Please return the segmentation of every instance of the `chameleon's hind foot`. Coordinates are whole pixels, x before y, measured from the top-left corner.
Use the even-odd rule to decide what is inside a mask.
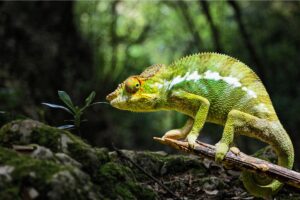
[[[216,148],[215,161],[219,163],[223,160],[229,149],[229,146],[227,144],[223,143],[220,143],[220,142],[215,145]]]
[[[240,149],[234,146],[232,147],[230,147],[230,151],[236,155],[239,155],[241,151],[240,150]]]

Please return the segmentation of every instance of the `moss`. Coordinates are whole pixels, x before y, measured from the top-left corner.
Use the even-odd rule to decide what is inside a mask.
[[[20,136],[17,131],[14,131],[14,129],[12,129],[13,124],[11,123],[9,123],[5,125],[0,129],[0,143],[1,145],[6,147],[10,147],[12,143],[13,140],[14,142],[14,144],[22,144],[26,143],[24,141],[22,142],[20,138]]]
[[[5,174],[6,178],[0,178],[0,185],[2,182],[6,186],[0,188],[0,199],[17,199],[27,195],[29,188],[34,188],[38,193],[40,199],[51,199],[51,194],[54,200],[58,197],[58,199],[63,199],[70,196],[77,199],[91,199],[86,196],[91,193],[96,195],[88,176],[83,173],[76,168],[69,166],[60,165],[50,161],[34,159],[28,156],[21,154],[19,154],[11,150],[0,147],[0,166],[5,167],[8,169]],[[82,187],[83,184],[86,187]]]
[[[164,153],[156,152],[142,151],[144,152],[123,151],[127,156],[132,158],[135,162],[141,166],[148,172],[155,176],[159,176],[163,175],[181,173],[186,171],[190,169],[197,169],[197,171],[202,173],[206,173],[207,170],[203,164],[198,158],[190,156],[182,155],[168,155]],[[144,174],[138,173],[138,179],[148,179]]]
[[[6,200],[12,199],[16,200],[20,199],[19,194],[19,189],[16,187],[10,185],[8,186],[6,185],[5,189],[3,186],[3,189],[0,189],[0,199],[8,199]]]
[[[136,182],[133,172],[127,167],[121,165],[113,162],[109,162],[99,168],[99,173],[97,179],[98,182],[101,187],[101,191],[103,195],[108,197],[112,199],[117,199],[115,198],[121,197],[124,199],[154,199],[156,195],[152,190],[144,188],[137,183]]]
[[[153,190],[143,187],[139,185],[138,186],[136,182],[130,182],[128,183],[128,187],[129,187],[131,192],[138,198],[136,199],[143,199],[147,200],[147,199],[151,200],[156,198],[157,196],[157,195]]]
[[[49,180],[53,174],[57,172],[62,169],[62,167],[50,162],[42,161],[33,159],[27,156],[20,155],[13,151],[2,148],[0,148],[0,164],[3,165],[12,167],[13,169],[9,175],[8,173],[9,179],[12,181],[0,190],[0,195],[1,193],[0,199],[7,199],[6,196],[12,196],[20,194],[21,190],[23,186],[31,186],[39,189],[40,190],[44,190],[47,188],[43,188],[45,181]]]
[[[12,144],[37,144],[49,148],[53,152],[61,152],[65,153],[69,155],[79,162],[83,164],[84,170],[90,174],[94,175],[100,165],[108,161],[109,159],[107,150],[98,148],[93,148],[89,145],[81,140],[79,137],[75,136],[69,132],[55,128],[33,120],[18,120],[7,124],[0,129],[0,144],[10,148]]]
[[[13,121],[3,126],[0,130],[0,143],[4,146],[9,147],[13,144],[30,144],[35,143],[46,147],[50,149],[54,152],[61,150],[63,150],[64,146],[68,142],[76,143],[89,148],[89,145],[85,143],[79,138],[71,134],[70,132],[46,125],[37,121],[28,119],[26,120],[19,120]]]
[[[61,130],[45,125],[39,122],[32,120],[29,119],[25,120],[19,120],[13,121],[3,126],[0,130],[0,143],[4,146],[9,147],[13,144],[29,144],[36,143],[45,146],[49,148],[53,151],[57,151],[59,147],[59,139],[61,135]]]
[[[54,152],[58,152],[61,148],[61,135],[64,133],[58,129],[50,127],[44,125],[40,127],[32,129],[31,136],[31,143],[35,143],[46,147],[50,149]]]
[[[82,164],[82,169],[86,172],[91,175],[92,179],[95,179],[97,173],[100,166],[105,163],[109,161],[108,152],[106,149],[93,148],[89,147],[89,148],[78,143],[69,143],[68,146],[68,152],[72,158],[73,158]]]
[[[169,156],[164,159],[164,166],[167,170],[166,169],[166,173],[179,173],[195,168],[203,173],[207,172],[206,171],[206,169],[202,163],[202,162],[199,161],[199,159],[192,159],[191,157],[180,155],[171,155],[173,156]]]

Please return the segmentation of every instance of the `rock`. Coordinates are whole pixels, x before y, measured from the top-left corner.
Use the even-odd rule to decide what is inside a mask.
[[[191,168],[196,168],[200,171],[206,171],[206,169],[202,162],[195,156],[191,155],[187,156],[179,155],[169,155],[165,153],[160,152],[156,152],[144,151],[138,152],[126,150],[122,150],[123,153],[134,161],[141,166],[152,175],[157,176],[178,173],[183,172]],[[117,161],[118,159],[117,154],[113,151],[110,155],[113,161]]]
[[[102,166],[99,170],[97,181],[98,184],[101,185],[101,193],[105,196],[111,199],[155,199],[156,194],[150,189],[140,186],[142,185],[136,184],[138,180],[136,180],[132,170],[125,166],[120,165],[114,162],[108,162]]]
[[[2,186],[0,181],[0,186],[4,187],[6,185],[3,183],[10,182],[12,180],[11,173],[14,169],[14,167],[12,166],[6,165],[4,165],[0,167],[0,178],[2,181]]]
[[[56,152],[55,157],[61,164],[74,166],[78,168],[81,168],[82,166],[82,164],[72,158],[66,154],[64,153],[57,153]]]
[[[60,199],[92,199],[90,200],[99,199],[100,197],[96,191],[97,191],[93,184],[90,181],[90,177],[81,171],[75,168],[74,169],[73,171],[67,170],[62,170],[52,176],[51,180],[49,182],[50,188],[53,188],[47,192],[47,199],[51,199],[55,200]]]
[[[254,199],[244,189],[239,178],[239,172],[224,169],[224,167],[208,160],[204,160],[192,155],[170,155],[164,152],[136,151],[122,150],[123,154],[133,162],[141,167],[143,171],[124,158],[120,158],[116,152],[110,152],[106,149],[93,147],[69,132],[55,128],[33,120],[17,120],[4,125],[0,130],[0,199],[58,199],[89,199],[93,200],[104,199],[176,199],[175,195],[183,199]],[[280,192],[277,197],[281,199],[300,199],[300,194],[285,186]],[[159,180],[170,190],[172,194],[143,172],[144,171]]]
[[[71,157],[80,163],[86,172],[95,176],[100,165],[108,161],[109,159],[108,153],[107,149],[103,148],[93,148],[78,137],[70,133],[70,132],[55,128],[33,120],[28,119],[26,120],[18,120],[7,124],[0,129],[0,145],[7,147],[11,147],[13,145],[24,145],[37,144],[45,147],[49,149],[54,153],[61,152]]]
[[[42,160],[52,160],[54,159],[54,155],[51,150],[45,147],[37,145],[35,145],[35,149],[34,150],[30,155],[32,158],[36,158]]]
[[[16,199],[20,193],[24,198],[55,199],[100,199],[107,198],[111,199],[120,198],[131,198],[135,199],[140,198],[153,199],[155,194],[152,190],[141,186],[134,177],[132,170],[118,163],[109,162],[110,160],[108,149],[102,148],[94,148],[69,132],[58,129],[33,120],[19,120],[7,124],[0,129],[0,144],[6,148],[0,148],[0,166],[5,163],[2,169],[4,175],[0,177],[0,185],[6,186],[0,188],[0,199]],[[27,145],[34,145],[32,152],[24,154],[17,153],[7,148],[21,144],[24,148]],[[25,186],[17,184],[5,185],[7,181],[18,183],[26,182]],[[9,171],[15,169],[22,174],[10,175]],[[7,165],[13,160],[23,165]],[[10,157],[5,156],[10,154]]]
[[[38,191],[34,188],[29,188],[28,190],[28,194],[30,199],[36,199],[39,195]]]
[[[11,150],[1,147],[0,148],[0,164],[2,173],[0,177],[0,184],[6,183],[0,189],[0,199],[19,199],[20,195],[24,197],[33,196],[37,196],[41,199],[55,199],[51,197],[60,197],[57,199],[65,199],[69,197],[73,197],[79,199],[101,199],[96,189],[93,185],[88,175],[74,167],[61,165],[45,160],[34,159],[27,155],[19,154]],[[98,198],[88,198],[91,196],[94,196]],[[83,188],[82,186],[89,186]],[[57,190],[59,186],[60,190]],[[82,188],[84,189],[77,189]]]

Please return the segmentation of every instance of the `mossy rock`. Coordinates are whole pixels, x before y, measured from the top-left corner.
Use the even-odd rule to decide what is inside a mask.
[[[29,119],[24,120],[19,120],[13,121],[3,126],[0,130],[0,144],[7,147],[11,147],[11,145],[16,144],[24,145],[29,144],[38,144],[46,147],[50,149],[54,152],[61,151],[66,151],[69,143],[75,143],[83,147],[91,147],[87,143],[83,142],[80,138],[70,133],[70,132],[53,127],[49,126],[37,121]]]
[[[116,152],[109,152],[105,149],[92,147],[81,139],[67,131],[58,129],[33,120],[17,120],[4,125],[0,130],[0,199],[94,199],[174,199],[174,196],[162,189],[158,184],[147,176],[142,171],[123,159],[119,158]],[[239,176],[239,171],[226,170],[220,165],[208,160],[189,155],[169,155],[163,152],[135,151],[122,150],[123,153],[146,171],[161,181],[172,191],[184,199],[249,199],[253,198],[243,189]],[[299,199],[300,195],[285,186],[277,196],[281,199]],[[18,153],[10,148],[16,149],[16,145],[35,147],[31,152]]]
[[[13,145],[18,145],[34,147],[31,152],[26,152],[28,155],[19,154],[14,151],[3,148],[3,152],[9,152],[0,154],[1,163],[5,167],[0,169],[5,170],[3,181],[0,180],[3,190],[0,190],[0,199],[14,199],[27,198],[28,195],[34,196],[38,195],[37,199],[138,199],[142,198],[151,199],[155,198],[155,193],[151,190],[141,186],[135,178],[133,171],[119,163],[109,162],[110,158],[106,149],[102,148],[94,148],[69,132],[55,128],[33,120],[19,120],[8,123],[0,129],[0,145],[11,149]],[[12,177],[6,178],[11,170],[13,174],[13,181],[9,183],[4,182]],[[49,191],[45,192],[47,187],[53,187]],[[77,187],[77,193],[72,191]],[[80,178],[81,182],[76,179]],[[13,163],[13,161],[21,164]],[[35,176],[31,177],[32,173]],[[18,168],[14,167],[18,165]]]
[[[137,151],[123,150],[122,151],[125,155],[141,166],[150,174],[156,176],[161,176],[165,175],[181,173],[186,171],[190,169],[196,169],[198,173],[205,173],[206,169],[202,161],[198,157],[191,155],[169,155],[164,152]],[[110,154],[112,161],[117,161],[118,159],[117,154],[114,152]],[[137,174],[142,176],[139,178],[146,178],[144,174]]]
[[[101,187],[101,193],[105,196],[111,199],[150,199],[155,199],[156,195],[152,190],[146,188],[139,185],[134,177],[133,171],[127,167],[113,162],[108,162],[99,169],[99,174],[97,181]]]
[[[93,177],[96,176],[99,166],[104,163],[109,161],[108,153],[107,149],[103,148],[93,148],[88,144],[82,141],[79,137],[75,136],[69,132],[64,130],[49,126],[37,121],[27,119],[25,120],[19,120],[11,122],[3,126],[0,130],[0,145],[7,147],[12,147],[12,145],[24,145],[37,144],[49,148],[53,153],[62,152],[68,155],[77,161],[82,164],[83,169]]]
[[[45,160],[34,159],[26,155],[19,154],[11,150],[0,147],[0,199],[75,199],[101,199],[96,189],[90,180],[89,176],[76,168],[69,166],[61,165]]]

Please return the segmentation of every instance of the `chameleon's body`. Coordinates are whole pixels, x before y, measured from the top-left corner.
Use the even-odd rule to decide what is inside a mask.
[[[146,112],[162,110],[175,110],[189,116],[189,119],[183,128],[169,131],[163,137],[179,139],[187,138],[190,145],[193,146],[205,122],[210,122],[225,126],[221,140],[216,145],[216,160],[221,161],[224,157],[233,141],[234,136],[239,134],[258,139],[271,145],[274,149],[278,156],[278,164],[288,168],[292,168],[294,160],[294,155],[293,146],[288,135],[282,126],[275,112],[268,94],[257,75],[243,63],[231,57],[225,55],[214,53],[202,53],[183,58],[175,62],[168,66],[162,65],[154,65],[145,70],[142,74],[129,77],[124,83],[120,84],[116,91],[107,96],[107,100],[115,107],[120,109],[141,112]],[[259,181],[253,178],[253,174],[247,172],[243,172],[243,181],[246,188],[249,192],[256,196],[263,197],[268,197],[276,193],[282,185],[279,181],[273,180],[267,184]]]

